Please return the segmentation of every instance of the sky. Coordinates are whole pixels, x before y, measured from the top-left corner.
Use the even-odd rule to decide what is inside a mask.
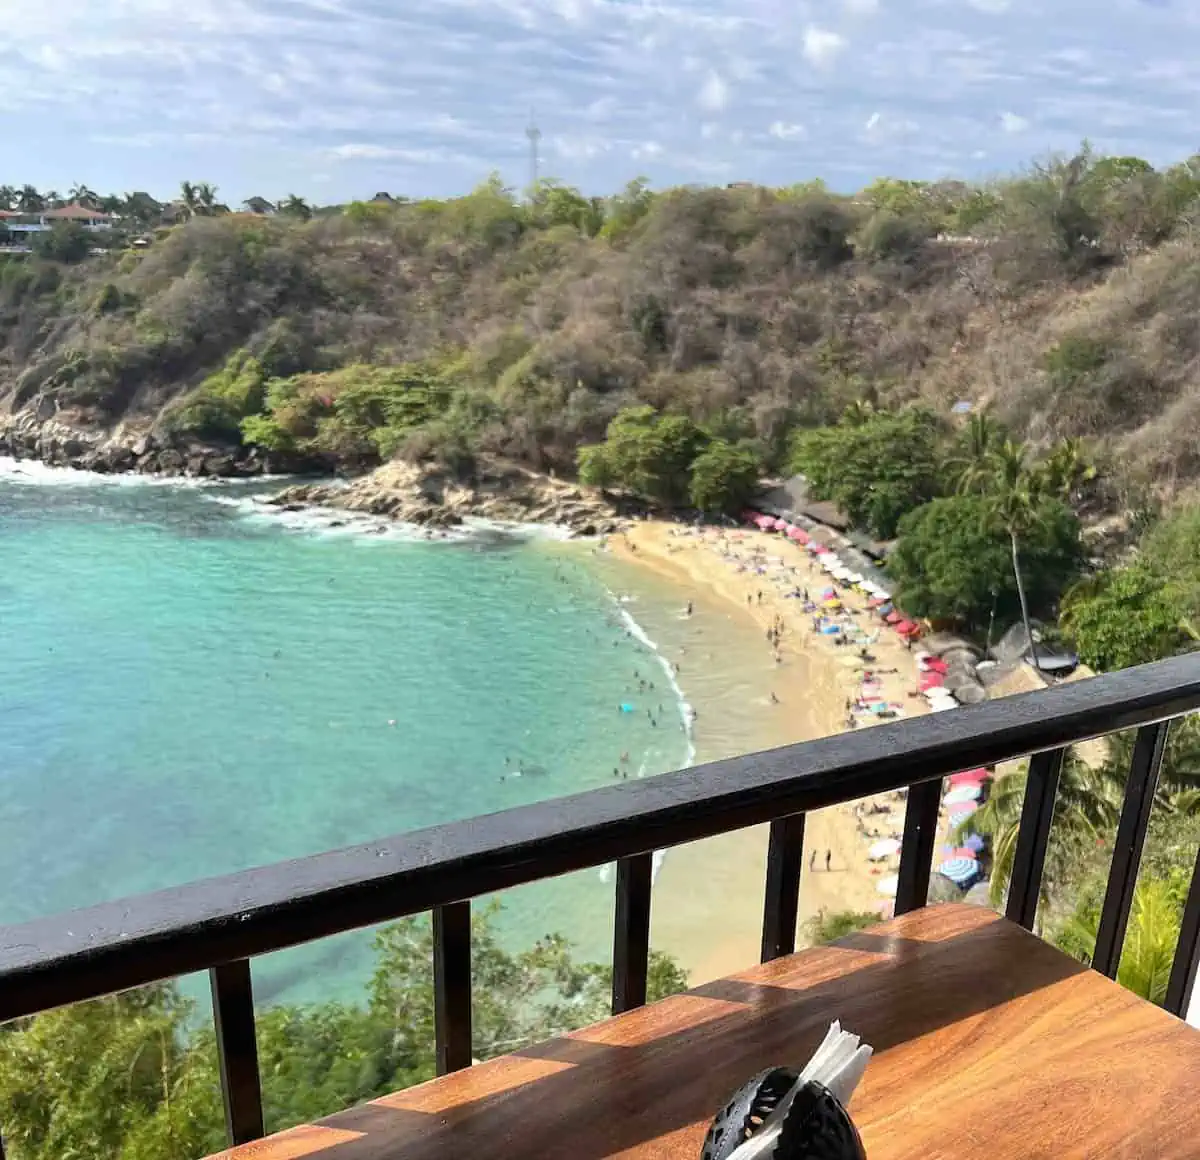
[[[1169,163],[1200,149],[1195,128],[1200,81],[1200,0],[673,0],[55,0],[2,0],[6,32],[0,52],[0,121],[6,166],[0,181],[63,191],[80,181],[101,192],[136,190],[170,196],[183,179],[214,182],[226,202],[296,193],[323,204],[374,195],[445,196],[467,191],[495,169],[514,187],[528,185],[530,112],[541,132],[541,172],[603,195],[644,174],[654,186],[752,181],[778,185],[822,177],[838,190],[857,189],[879,175],[929,179],[1001,174],[1090,138],[1099,149]]]

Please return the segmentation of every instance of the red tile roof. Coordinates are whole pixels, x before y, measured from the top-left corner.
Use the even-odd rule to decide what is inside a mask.
[[[72,203],[60,208],[45,211],[44,216],[49,219],[70,220],[108,220],[111,215],[91,209],[78,203]]]

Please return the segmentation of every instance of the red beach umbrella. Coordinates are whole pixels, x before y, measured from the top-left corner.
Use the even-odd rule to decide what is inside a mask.
[[[898,612],[894,610],[887,614],[885,619],[888,624],[896,626],[905,622],[903,616]]]

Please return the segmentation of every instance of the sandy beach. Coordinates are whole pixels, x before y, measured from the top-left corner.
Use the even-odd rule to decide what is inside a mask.
[[[681,606],[691,602],[688,646],[669,659],[681,664],[680,682],[696,710],[697,761],[705,761],[830,735],[847,729],[847,708],[861,692],[863,672],[856,650],[819,634],[797,591],[816,598],[831,582],[802,548],[779,536],[748,530],[699,529],[649,520],[607,541],[614,558],[649,571],[678,591]],[[656,883],[652,944],[676,956],[689,970],[693,983],[701,983],[758,961],[767,834],[763,826],[672,850]],[[872,863],[866,853],[877,835],[900,834],[903,824],[903,798],[894,794],[815,812],[806,821],[806,858],[801,887],[801,921],[825,911],[886,911],[890,904],[876,889],[881,877],[896,872],[897,859]],[[897,635],[885,629],[869,647],[873,660],[867,664],[877,681],[870,700],[892,702],[899,717],[927,712],[923,698],[910,696],[916,684],[914,658]],[[703,652],[707,628],[715,636],[719,621],[732,621],[740,632],[757,636],[762,662],[749,667],[744,661],[728,677],[738,686],[736,703],[723,686],[722,659]],[[865,595],[838,588],[849,621],[873,633],[880,622],[868,612]],[[859,727],[868,727],[877,718],[858,713]],[[775,643],[767,638],[771,628],[782,629]]]

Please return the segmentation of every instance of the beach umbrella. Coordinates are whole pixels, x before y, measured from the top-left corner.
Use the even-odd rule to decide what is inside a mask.
[[[935,674],[926,674],[921,677],[919,683],[919,690],[923,692],[936,688],[942,687],[943,681],[941,677]]]
[[[952,828],[956,828],[969,818],[971,817],[978,807],[972,803],[963,803],[952,808],[948,815],[948,820],[949,824]]]
[[[919,634],[921,628],[916,623],[910,620],[902,620],[894,626],[897,632],[902,635],[910,635]]]
[[[786,520],[776,518],[772,523],[773,528],[778,531],[783,531],[787,529],[788,525]]]
[[[841,630],[836,624],[824,624],[820,630],[821,634],[826,635],[837,635]]]
[[[794,526],[789,528],[787,534],[789,539],[795,542],[802,543],[806,542],[807,538],[806,534],[800,529]]]
[[[943,806],[953,806],[976,801],[982,796],[982,790],[980,786],[962,785],[951,790],[943,797]]]
[[[948,667],[947,663],[939,659],[934,658],[926,662],[926,668],[931,672],[945,675],[948,671]]]
[[[881,879],[877,884],[877,892],[888,897],[895,897],[898,889],[898,875],[891,875]]]
[[[903,615],[893,609],[892,611],[888,612],[884,618],[889,625],[897,625],[903,621]]]
[[[975,851],[964,845],[963,847],[954,848],[951,852],[950,856],[956,858],[961,858],[973,861],[978,861]]]
[[[988,769],[980,767],[951,775],[948,780],[951,786],[974,784],[977,785],[991,778],[992,774]]]
[[[868,850],[869,859],[875,861],[887,858],[897,853],[901,848],[900,840],[893,838],[885,838],[874,843]]]
[[[761,530],[766,530],[773,529],[775,521],[772,517],[761,515],[754,520],[755,525]]]
[[[836,590],[828,586],[822,590],[822,598],[827,598],[836,596]]]
[[[978,872],[978,863],[974,860],[962,858],[950,858],[938,865],[938,872],[948,878],[957,885],[964,887],[972,883]]]
[[[964,846],[970,850],[977,854],[983,851],[986,847],[986,840],[981,836],[972,832],[964,837]]]

